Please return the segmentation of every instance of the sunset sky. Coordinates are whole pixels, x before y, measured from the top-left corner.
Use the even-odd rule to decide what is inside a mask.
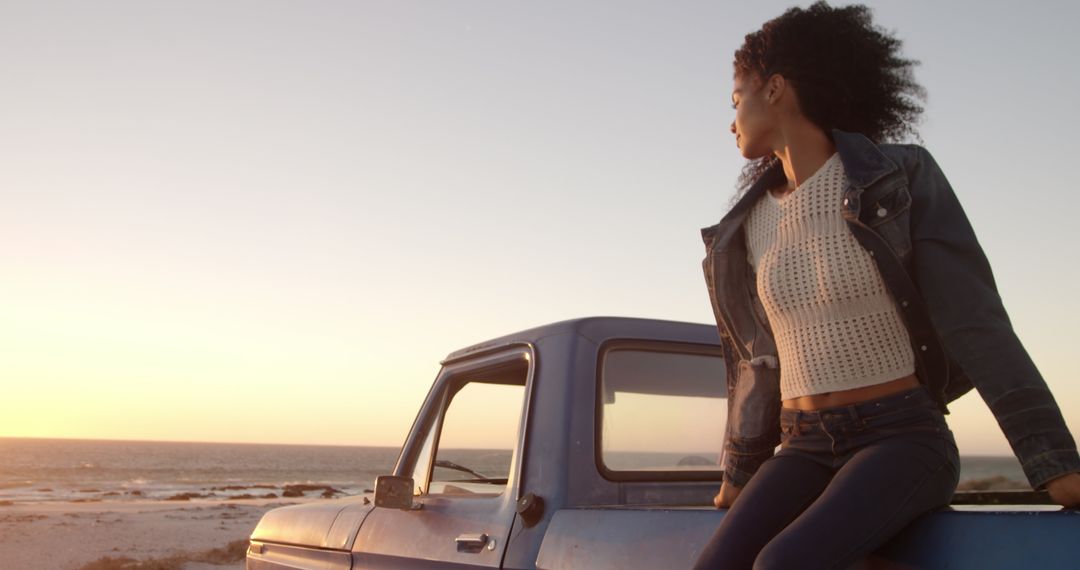
[[[704,252],[698,228],[716,223],[726,210],[742,160],[730,132],[731,56],[746,35],[792,2],[627,1],[134,1],[0,1],[0,436],[382,445],[400,445],[446,353],[512,331],[579,316],[612,315],[713,322],[700,265]],[[992,264],[1013,324],[1055,393],[1075,434],[1080,428],[1080,384],[1076,376],[1080,226],[1072,181],[1080,145],[1078,4],[899,1],[872,2],[878,23],[897,31],[929,95],[921,135],[960,197]],[[973,392],[953,405],[949,419],[964,454],[1010,452],[985,404]]]

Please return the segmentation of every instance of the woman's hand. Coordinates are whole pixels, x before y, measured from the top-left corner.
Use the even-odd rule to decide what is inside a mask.
[[[1074,472],[1051,480],[1046,483],[1046,488],[1052,501],[1067,508],[1075,508],[1080,507],[1080,473]]]
[[[718,494],[713,499],[714,506],[719,509],[722,508],[729,508],[733,503],[741,491],[742,488],[728,483],[729,482],[724,481]]]

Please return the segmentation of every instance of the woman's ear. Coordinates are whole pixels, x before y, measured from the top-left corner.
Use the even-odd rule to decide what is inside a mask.
[[[775,103],[780,100],[780,99],[787,87],[786,79],[781,74],[772,74],[765,83],[765,90],[766,98],[769,103]]]

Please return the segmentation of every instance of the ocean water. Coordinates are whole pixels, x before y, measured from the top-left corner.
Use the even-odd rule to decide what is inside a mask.
[[[304,484],[329,486],[348,496],[371,490],[377,476],[391,473],[400,449],[385,447],[288,445],[0,438],[0,501],[70,501],[164,499],[186,492],[219,499],[247,495],[280,494],[285,485]],[[1024,485],[1025,478],[1015,457],[963,456],[960,481],[1002,476]],[[486,450],[446,450],[441,457],[490,476],[505,476],[509,469],[510,451]],[[677,464],[670,457],[653,454],[622,454],[619,463],[627,468]]]
[[[329,485],[345,494],[357,494],[372,488],[376,476],[391,473],[398,455],[397,448],[122,441],[0,438],[0,500],[27,501],[34,500],[163,499],[182,493],[213,494],[218,498],[247,494],[279,493],[285,484]],[[212,487],[252,487],[223,490]]]

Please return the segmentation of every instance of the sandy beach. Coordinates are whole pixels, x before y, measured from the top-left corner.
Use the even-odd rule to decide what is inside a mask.
[[[391,472],[399,450],[393,448],[367,447],[13,438],[0,438],[0,570],[189,570],[213,568],[242,568],[247,540],[264,512],[276,507],[359,495],[369,492],[376,475]]]
[[[244,568],[242,557],[237,561],[236,556],[246,548],[246,541],[264,512],[275,507],[323,499],[246,499],[236,500],[59,502],[19,503],[0,506],[0,570],[56,569],[61,570],[100,570],[130,568],[133,560],[158,562],[152,568],[186,570],[209,568],[236,570]]]

